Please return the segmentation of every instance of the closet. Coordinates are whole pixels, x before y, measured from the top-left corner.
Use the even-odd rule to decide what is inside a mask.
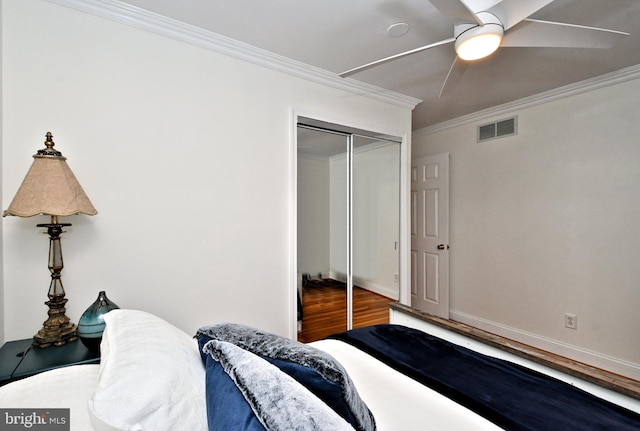
[[[310,281],[326,280],[344,285],[347,295],[347,305],[344,317],[347,329],[353,328],[354,286],[369,290],[394,300],[399,299],[400,247],[400,172],[401,138],[383,135],[299,117],[297,128],[297,230],[297,273],[299,290]]]

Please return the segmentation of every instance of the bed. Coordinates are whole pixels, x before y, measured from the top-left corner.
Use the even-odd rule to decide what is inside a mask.
[[[272,430],[456,430],[546,429],[640,429],[640,404],[633,400],[624,408],[596,397],[595,402],[604,406],[604,423],[616,416],[615,428],[598,426],[598,420],[583,418],[568,428],[556,423],[544,428],[538,424],[527,427],[500,424],[494,417],[485,418],[482,411],[459,395],[448,393],[437,385],[432,389],[415,373],[392,361],[404,355],[384,353],[386,341],[381,334],[391,335],[394,341],[405,336],[433,336],[401,325],[383,325],[352,331],[306,345],[245,326],[227,323],[205,326],[193,337],[154,315],[137,310],[115,310],[104,316],[107,324],[101,346],[102,356],[100,365],[80,365],[57,369],[0,387],[0,408],[70,409],[70,429],[79,431],[128,430]],[[383,350],[381,358],[376,358],[376,349]],[[445,341],[447,348],[460,349]],[[506,361],[483,355],[491,360]]]

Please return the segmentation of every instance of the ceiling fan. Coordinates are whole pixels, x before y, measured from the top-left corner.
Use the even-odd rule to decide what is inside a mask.
[[[450,38],[387,57],[340,73],[340,77],[347,77],[379,65],[410,55],[453,42],[457,56],[450,68],[440,93],[440,97],[445,93],[445,87],[461,77],[470,61],[486,57],[502,47],[606,48],[612,46],[615,42],[629,33],[606,29],[556,22],[536,20],[528,17],[554,0],[429,0],[440,13],[454,22],[454,36]]]

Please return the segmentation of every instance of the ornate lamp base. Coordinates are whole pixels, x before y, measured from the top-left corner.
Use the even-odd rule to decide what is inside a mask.
[[[51,298],[45,303],[50,307],[48,312],[49,318],[44,322],[43,326],[33,338],[33,345],[37,347],[44,348],[48,347],[52,345],[57,346],[61,346],[68,342],[72,342],[78,339],[77,326],[71,322],[69,318],[65,315],[66,310],[65,305],[68,300],[62,295]]]
[[[51,224],[38,224],[37,227],[46,227],[50,237],[49,258],[49,262],[48,266],[51,273],[51,282],[48,293],[49,300],[44,303],[49,306],[48,315],[48,319],[44,322],[43,327],[34,337],[33,341],[33,345],[41,348],[45,348],[51,346],[61,346],[68,342],[76,341],[78,337],[77,328],[65,314],[66,310],[65,306],[67,301],[61,279],[61,272],[63,268],[63,263],[60,236],[63,231],[63,227],[72,225],[68,223],[58,223],[57,216],[51,216]]]

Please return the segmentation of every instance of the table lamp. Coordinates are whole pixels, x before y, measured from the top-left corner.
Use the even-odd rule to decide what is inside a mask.
[[[61,152],[55,150],[52,133],[47,132],[44,149],[37,151],[32,164],[8,209],[3,212],[3,217],[9,215],[23,217],[30,217],[41,214],[51,216],[51,222],[36,226],[46,228],[50,239],[48,268],[51,274],[51,281],[48,293],[48,318],[33,339],[33,345],[39,347],[59,346],[78,339],[77,327],[66,315],[66,303],[65,292],[61,279],[61,272],[63,268],[63,262],[60,239],[64,227],[71,226],[71,223],[58,223],[58,217],[79,214],[95,215],[97,212],[67,164]]]

